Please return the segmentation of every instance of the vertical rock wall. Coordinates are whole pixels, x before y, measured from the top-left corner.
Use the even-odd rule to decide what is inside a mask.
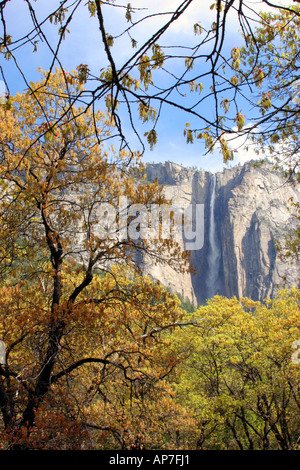
[[[168,268],[158,266],[144,265],[144,272],[159,280],[174,292],[180,293],[183,298],[188,298],[195,303],[203,303],[215,293],[226,296],[249,297],[255,300],[262,300],[268,296],[272,297],[278,287],[294,285],[298,285],[300,274],[300,265],[288,265],[280,261],[275,250],[275,240],[282,240],[285,232],[292,227],[293,218],[287,209],[288,199],[293,196],[294,201],[300,201],[300,192],[287,185],[278,173],[273,171],[271,167],[257,167],[249,163],[213,175],[209,172],[192,170],[168,162],[164,164],[147,165],[147,176],[149,180],[157,179],[165,188],[166,196],[179,206],[184,207],[192,203],[204,204],[204,243],[202,248],[191,252],[191,261],[198,274],[181,275]],[[213,250],[217,258],[213,259]]]

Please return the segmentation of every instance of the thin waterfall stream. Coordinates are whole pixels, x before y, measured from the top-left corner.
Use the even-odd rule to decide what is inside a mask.
[[[207,286],[207,298],[211,298],[218,293],[219,287],[219,272],[221,257],[221,253],[216,230],[215,211],[216,180],[216,175],[213,173],[210,194],[210,202],[209,231],[209,242],[208,261]]]

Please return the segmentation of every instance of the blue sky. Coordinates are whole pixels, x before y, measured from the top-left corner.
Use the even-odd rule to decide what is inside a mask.
[[[183,132],[186,122],[191,122],[188,116],[175,109],[165,108],[162,113],[157,129],[158,135],[158,142],[152,151],[146,150],[143,161],[158,162],[170,161],[187,166],[193,166],[212,171],[220,171],[224,166],[221,155],[217,152],[204,156],[205,151],[202,145],[197,142],[193,144],[187,144]],[[65,70],[74,70],[79,63],[88,64],[92,72],[97,74],[99,70],[107,65],[107,60],[103,51],[99,30],[98,21],[90,18],[86,7],[81,7],[75,16],[70,27],[70,31],[62,45],[60,53]],[[195,22],[201,21],[201,25],[209,27],[214,18],[209,6],[213,1],[199,0],[194,2],[184,16],[175,24],[161,41],[162,45],[179,43],[186,46],[200,39],[194,37],[193,26]],[[37,53],[33,53],[32,45],[18,51],[18,61],[28,80],[33,82],[40,77],[36,71],[39,66],[47,70],[52,62],[46,44],[39,44]],[[14,0],[7,4],[7,31],[15,38],[27,34],[30,21],[25,3],[21,0]],[[124,8],[128,2],[121,0],[116,3],[117,7],[105,6],[107,31],[115,36],[129,25],[124,18]],[[116,40],[112,51],[117,63],[117,67],[121,67],[133,50],[130,46],[129,36],[123,36]],[[0,63],[6,70],[6,77],[9,81],[11,94],[24,89],[25,85],[13,62]],[[131,33],[140,46],[143,42],[143,38],[150,36],[154,26],[153,21],[149,19],[136,27]],[[226,46],[229,52],[233,46],[238,44],[240,38],[236,19],[231,16],[230,20]],[[162,7],[166,13],[182,2],[178,0],[151,0],[151,11],[160,11]],[[251,152],[246,152],[242,140],[235,142],[239,149],[234,160],[229,166],[244,162],[256,156]],[[39,18],[43,18],[53,9],[53,5],[59,5],[58,1],[39,0],[34,6],[38,8]],[[57,27],[48,23],[44,30],[52,46],[56,44],[58,36]],[[140,13],[136,12],[133,16],[135,20],[147,10],[142,9],[150,5],[146,0],[132,0],[131,6],[141,8]],[[262,3],[258,1],[247,2],[257,11],[261,9]],[[166,20],[165,16],[155,18],[155,29]],[[209,115],[212,104],[208,101],[202,110]],[[147,124],[143,126],[139,124],[142,134],[152,127]],[[276,4],[287,5],[291,2],[276,0]],[[156,79],[159,85],[160,76],[159,72]],[[4,84],[0,82],[0,94]],[[126,120],[124,124],[126,131]]]

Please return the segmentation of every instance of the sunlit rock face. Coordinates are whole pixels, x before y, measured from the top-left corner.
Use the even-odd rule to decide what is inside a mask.
[[[164,185],[166,195],[174,205],[184,208],[191,204],[204,206],[203,220],[196,230],[204,230],[203,247],[191,250],[191,262],[196,270],[195,274],[179,274],[170,268],[158,265],[153,265],[145,259],[140,261],[144,272],[160,282],[174,292],[179,293],[183,298],[187,298],[195,304],[202,304],[209,298],[217,294],[229,297],[236,296],[240,298],[245,296],[255,300],[262,300],[268,297],[273,297],[279,287],[299,285],[300,264],[288,264],[281,261],[275,247],[275,243],[282,241],[284,236],[294,225],[295,219],[287,208],[289,199],[293,198],[294,202],[300,201],[300,192],[286,183],[279,173],[274,171],[270,166],[257,166],[250,163],[225,170],[215,174],[183,167],[179,165],[168,162],[163,164],[149,164],[147,168],[147,178],[151,181],[157,178],[159,182]],[[182,239],[182,247],[186,243]]]

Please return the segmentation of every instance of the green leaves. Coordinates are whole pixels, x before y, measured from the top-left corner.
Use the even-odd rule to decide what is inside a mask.
[[[193,328],[175,333],[179,350],[185,351],[187,357],[182,366],[182,372],[174,384],[180,403],[196,415],[203,449],[217,448],[226,449],[290,449],[297,448],[299,420],[299,406],[297,394],[290,392],[298,389],[299,379],[299,361],[293,361],[295,344],[298,348],[300,322],[299,309],[300,292],[297,288],[280,291],[274,300],[267,299],[264,303],[255,302],[245,298],[238,300],[234,298],[228,299],[217,296],[186,318],[201,322],[201,328]],[[284,426],[280,425],[284,418]]]

